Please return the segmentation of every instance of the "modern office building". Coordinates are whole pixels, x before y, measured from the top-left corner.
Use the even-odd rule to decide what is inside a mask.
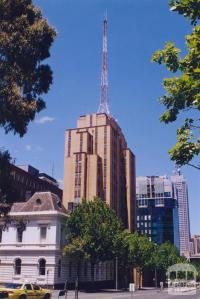
[[[77,128],[66,130],[65,143],[64,172],[64,184],[63,203],[67,209],[73,209],[73,207],[82,201],[82,199],[92,200],[96,197],[101,197],[109,206],[115,210],[117,214],[123,221],[126,227],[133,231],[134,227],[135,203],[135,158],[133,153],[128,147],[122,131],[117,122],[110,113],[108,101],[107,55],[107,19],[105,18],[103,24],[103,45],[102,58],[101,81],[101,92],[100,103],[98,113],[80,116],[77,123]]]
[[[138,233],[147,235],[151,240],[159,244],[169,241],[174,244],[179,248],[179,242],[178,219],[178,210],[177,201],[173,194],[173,187],[171,181],[165,176],[146,176],[142,177],[136,177],[136,218],[137,222],[136,224]]]
[[[189,211],[188,196],[188,192],[187,183],[185,179],[181,174],[179,169],[177,169],[174,175],[170,178],[173,185],[175,199],[177,200],[178,204],[178,219],[179,227],[180,247],[180,254],[182,255],[189,256],[190,254],[190,228]]]

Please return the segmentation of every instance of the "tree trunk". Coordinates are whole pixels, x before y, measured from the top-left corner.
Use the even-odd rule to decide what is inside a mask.
[[[142,286],[142,281],[141,283],[142,275],[142,270],[139,270],[139,290],[141,290]]]

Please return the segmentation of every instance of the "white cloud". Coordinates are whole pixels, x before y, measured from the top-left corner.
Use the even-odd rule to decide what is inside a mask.
[[[39,118],[36,120],[35,121],[36,123],[41,124],[50,123],[54,121],[56,119],[53,117],[48,116],[44,116],[40,118]]]
[[[32,148],[33,147],[29,144],[28,144],[26,145],[25,146],[26,150],[30,151]]]

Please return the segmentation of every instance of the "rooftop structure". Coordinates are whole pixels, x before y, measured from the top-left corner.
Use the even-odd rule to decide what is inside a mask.
[[[103,22],[103,38],[102,57],[101,78],[101,85],[100,102],[99,106],[98,113],[106,113],[107,115],[111,115],[110,114],[108,99],[108,72],[107,53],[107,29],[108,25],[107,18],[106,16]]]

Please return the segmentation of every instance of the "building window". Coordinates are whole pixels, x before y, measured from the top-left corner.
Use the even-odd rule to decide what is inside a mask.
[[[40,238],[41,242],[42,242],[46,241],[47,229],[47,227],[45,226],[41,226],[40,229]]]
[[[68,138],[68,158],[70,156],[71,144],[71,131],[69,131]]]
[[[19,258],[15,260],[14,271],[15,275],[21,275],[21,258],[20,260]]]
[[[92,127],[92,115],[90,115],[90,127]]]
[[[44,259],[40,259],[39,262],[39,276],[44,276],[46,272],[46,260]]]
[[[58,262],[58,278],[62,277],[61,276],[61,258]]]
[[[80,133],[80,152],[82,152],[83,148],[83,133]]]
[[[40,291],[40,287],[38,285],[34,284],[33,285],[33,290],[38,291]]]
[[[155,199],[155,206],[158,207],[163,207],[164,205],[164,198],[158,198],[160,199]]]
[[[148,201],[145,199],[139,199],[138,201],[137,199],[138,207],[148,207]]]
[[[2,231],[3,231],[2,227],[0,227],[0,244],[2,241]]]
[[[22,243],[23,237],[23,230],[21,228],[17,228],[17,241],[18,243]]]

